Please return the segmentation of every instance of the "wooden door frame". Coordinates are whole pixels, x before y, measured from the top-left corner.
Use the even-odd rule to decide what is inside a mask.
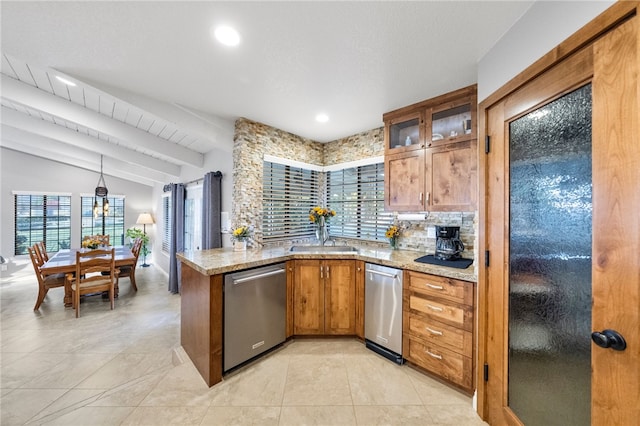
[[[626,2],[621,1],[612,6],[529,67],[480,103],[478,110],[478,128],[480,140],[485,140],[487,133],[488,118],[487,111],[499,102],[553,67],[594,42],[601,36],[631,17],[640,14],[640,2]],[[483,419],[488,420],[488,399],[484,365],[487,361],[488,333],[488,326],[487,315],[489,310],[488,301],[488,269],[485,265],[487,261],[485,254],[488,249],[486,224],[487,220],[487,201],[488,167],[484,144],[478,144],[478,161],[479,165],[478,174],[479,195],[478,200],[479,225],[478,300],[478,331],[477,394],[477,412]],[[499,262],[500,258],[493,261]]]

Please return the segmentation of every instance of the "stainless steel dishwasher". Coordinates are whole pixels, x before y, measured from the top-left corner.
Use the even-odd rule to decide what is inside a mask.
[[[399,364],[403,364],[402,349],[402,281],[403,275],[402,270],[366,263],[365,268],[365,339],[366,347]]]
[[[286,340],[286,275],[284,262],[255,269],[225,275],[224,288],[224,317],[223,368],[225,372],[258,355],[278,345]]]

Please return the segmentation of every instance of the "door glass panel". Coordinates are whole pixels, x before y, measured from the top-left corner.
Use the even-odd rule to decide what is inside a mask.
[[[509,406],[526,426],[542,425],[590,425],[591,244],[592,213],[591,130],[591,88],[589,84],[550,103],[510,123],[509,129],[510,147],[509,336]]]

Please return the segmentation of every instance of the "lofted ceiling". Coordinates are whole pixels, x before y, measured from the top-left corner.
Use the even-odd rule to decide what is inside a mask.
[[[149,185],[177,180],[184,167],[203,167],[204,155],[215,148],[230,151],[232,122],[239,117],[247,117],[322,143],[381,126],[382,113],[477,82],[477,62],[531,5],[532,1],[518,1],[310,2],[197,2],[147,1],[141,2],[1,1],[1,67],[2,146],[93,170],[99,169],[100,155],[104,155],[105,173]],[[211,40],[210,27],[221,24],[233,25],[241,34],[241,45],[230,49]],[[314,118],[319,112],[329,115],[328,123],[317,123]],[[77,83],[75,88],[58,81],[57,75]]]

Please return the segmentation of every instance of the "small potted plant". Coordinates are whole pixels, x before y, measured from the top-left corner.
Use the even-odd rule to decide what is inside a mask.
[[[141,237],[143,244],[141,252],[144,257],[151,253],[147,246],[149,242],[149,236],[138,228],[133,227],[128,229],[125,234],[129,239],[129,247],[132,248],[134,240]]]

